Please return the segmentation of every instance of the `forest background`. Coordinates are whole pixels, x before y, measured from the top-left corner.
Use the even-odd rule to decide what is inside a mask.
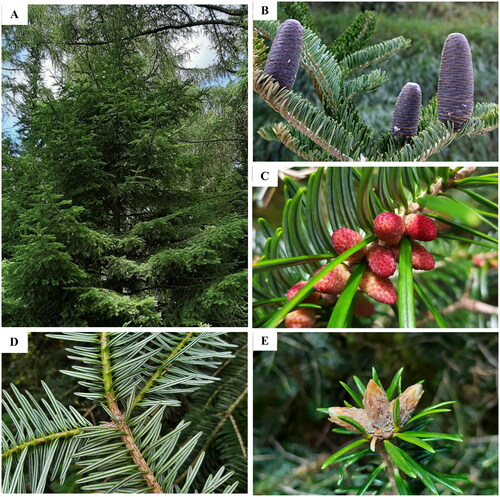
[[[474,98],[476,102],[498,102],[498,12],[496,3],[480,2],[308,2],[313,20],[318,29],[321,40],[328,46],[351,24],[360,12],[368,10],[376,12],[376,26],[369,43],[374,44],[399,36],[412,40],[410,47],[396,53],[380,66],[390,79],[374,92],[362,94],[355,99],[364,121],[378,132],[386,132],[390,129],[393,109],[398,95],[404,85],[410,81],[418,83],[422,90],[422,105],[427,105],[430,99],[436,94],[441,53],[444,41],[450,33],[457,32],[465,34],[471,44],[475,87]],[[277,115],[261,98],[253,98],[253,133],[254,139],[253,158],[257,161],[296,161],[300,159],[280,143],[273,141],[266,141],[257,134],[257,130],[265,124],[277,122]],[[476,136],[472,139],[458,141],[432,157],[434,161],[460,161],[467,160],[486,161],[496,160],[498,156],[498,131]],[[293,89],[313,103],[319,103],[310,78],[304,70],[300,69]],[[282,9],[278,9],[278,20],[282,21],[288,18]]]
[[[3,326],[246,326],[247,154],[247,11],[245,6],[111,5],[31,5],[28,26],[5,26],[3,32],[3,61],[4,114],[15,125],[3,140]],[[190,64],[190,57],[196,54],[198,40],[212,49],[212,61],[201,69]]]

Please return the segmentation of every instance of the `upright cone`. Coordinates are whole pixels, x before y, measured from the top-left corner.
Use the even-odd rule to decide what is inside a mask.
[[[273,42],[265,65],[264,72],[274,78],[280,85],[288,89],[292,89],[295,81],[299,66],[302,48],[303,28],[299,21],[292,19],[288,19],[282,23]]]
[[[422,98],[421,88],[417,83],[409,82],[402,89],[399,95],[394,109],[391,128],[391,136],[413,136],[417,134],[419,121]]]
[[[474,79],[471,53],[469,44],[466,37],[460,33],[452,33],[447,38],[444,45],[441,57],[441,63],[439,76],[438,93],[438,113],[439,119],[443,122],[450,122],[454,124],[454,129],[458,131],[471,116],[473,108],[474,86]]]

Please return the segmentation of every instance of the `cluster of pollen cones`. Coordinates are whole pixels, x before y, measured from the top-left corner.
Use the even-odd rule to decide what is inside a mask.
[[[436,265],[433,256],[417,241],[426,242],[434,240],[439,233],[432,219],[422,214],[410,214],[403,217],[391,212],[383,212],[374,219],[374,232],[378,240],[367,245],[348,257],[345,262],[337,265],[314,285],[315,292],[306,298],[302,303],[314,303],[325,307],[334,305],[350,277],[353,267],[366,258],[368,268],[364,273],[359,284],[359,289],[374,300],[391,305],[395,304],[398,298],[396,290],[390,278],[395,273],[399,256],[399,244],[404,235],[411,239],[412,251],[412,268],[419,270],[431,270]],[[363,241],[363,235],[349,228],[339,228],[332,233],[332,244],[336,253],[340,255]],[[293,310],[286,317],[285,322],[286,328],[310,328],[316,325],[316,309],[304,307]],[[353,311],[356,316],[371,316],[375,311],[373,303],[362,294],[356,294]],[[287,300],[292,299],[307,282],[301,281],[292,286],[287,293]],[[315,274],[322,270],[323,266],[314,273]]]

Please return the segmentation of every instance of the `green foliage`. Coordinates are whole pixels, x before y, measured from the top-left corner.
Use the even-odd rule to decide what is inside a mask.
[[[476,103],[473,117],[469,121],[466,128],[457,133],[438,121],[433,98],[423,109],[418,135],[408,140],[389,136],[390,117],[396,96],[409,78],[420,83],[420,79],[415,78],[413,67],[408,67],[405,74],[398,74],[397,89],[392,83],[390,95],[382,89],[390,77],[378,69],[365,72],[367,68],[393,57],[401,61],[400,51],[410,46],[409,36],[413,36],[413,30],[406,30],[407,36],[397,36],[368,46],[368,41],[374,30],[374,12],[361,12],[353,23],[342,32],[335,28],[326,31],[328,39],[332,39],[331,33],[336,32],[333,43],[324,42],[325,36],[305,27],[304,32],[304,47],[301,64],[309,76],[309,80],[299,76],[294,91],[281,90],[262,71],[263,66],[257,57],[254,64],[254,89],[267,104],[286,121],[278,123],[270,123],[272,116],[257,103],[254,108],[256,131],[261,138],[279,142],[293,152],[282,157],[318,161],[365,161],[425,161],[462,137],[488,133],[498,127],[498,109],[496,104]],[[273,39],[279,22],[255,22],[259,34],[268,41]],[[282,160],[281,158],[265,156],[262,151],[267,149],[275,151],[277,147],[269,147],[256,137],[254,147],[256,160]],[[425,80],[426,95],[434,94],[437,83],[437,69],[432,72],[422,69],[422,78],[435,77],[432,90]],[[468,160],[485,155],[478,147],[473,147],[474,155],[469,154],[461,159]],[[374,116],[379,117],[381,104],[379,94],[383,94],[383,120],[385,127]],[[432,62],[439,66],[440,46]],[[425,56],[419,58],[415,65],[419,64],[421,58],[429,57],[427,47]],[[337,24],[334,15],[329,26]],[[391,67],[393,72],[399,70],[395,63]],[[368,98],[373,107],[365,108]],[[365,96],[370,92],[376,92],[375,96]],[[306,26],[312,25],[310,21],[306,21]],[[365,71],[357,76],[357,71]],[[321,20],[321,16],[312,16]],[[449,30],[456,30],[454,25]]]
[[[297,20],[304,26],[306,26],[316,33],[318,32],[313,18],[311,14],[308,6],[303,2],[281,2],[279,5],[283,10],[286,14],[288,18]]]
[[[181,326],[186,325],[237,326],[245,323],[246,227],[246,66],[243,58],[234,54],[245,46],[244,8],[224,13],[208,7],[191,7],[187,13],[174,6],[58,6],[38,6],[30,11],[30,26],[8,27],[4,49],[6,64],[30,79],[29,88],[16,78],[9,78],[8,91],[19,96],[9,104],[18,124],[18,135],[4,141],[3,213],[4,295],[4,324],[8,326]],[[217,60],[202,78],[176,67],[188,58],[186,53],[177,56],[177,43],[192,38],[196,23],[202,23],[206,8],[214,24],[206,24],[207,36],[218,28],[216,39]],[[55,78],[49,86],[41,69],[43,61],[54,63]],[[181,27],[158,26],[161,18]],[[171,18],[158,15],[167,12],[179,14]],[[199,82],[210,73],[210,82]],[[213,295],[218,287],[224,293]],[[226,307],[219,305],[224,296]]]
[[[319,326],[342,327],[364,327],[368,326],[399,327],[432,326],[434,322],[443,327],[496,327],[497,271],[494,266],[497,247],[497,174],[471,168],[383,168],[319,168],[301,183],[287,176],[284,181],[285,206],[281,213],[281,227],[275,228],[260,218],[256,249],[260,259],[254,266],[254,322],[260,326],[277,327],[288,312],[305,299],[320,275],[312,276],[313,272],[327,262],[330,270],[373,239],[373,218],[385,211],[403,213],[420,211],[432,218],[448,225],[452,229],[444,229],[428,248],[437,262],[437,268],[428,272],[416,272],[411,270],[411,250],[400,255],[398,281],[399,290],[398,309],[391,309],[383,304],[376,304],[376,313],[372,318],[356,317],[349,313],[355,294],[348,284],[335,307],[319,309]],[[331,233],[338,228],[349,228],[365,233],[365,241],[338,257],[332,252]],[[283,301],[289,288],[303,279],[309,282],[289,302]],[[484,263],[475,261],[481,254],[488,254]],[[433,211],[427,210],[426,205],[432,206]]]
[[[193,408],[184,419],[191,423],[190,433],[201,431],[206,435],[205,440],[199,439],[196,448],[197,453],[206,452],[206,456],[195,481],[202,481],[207,478],[210,473],[215,473],[222,464],[235,473],[233,479],[238,480],[237,493],[247,493],[248,462],[247,443],[247,401],[248,351],[246,334],[231,334],[231,342],[239,347],[233,353],[234,357],[220,366],[216,374],[221,377],[220,381],[211,383],[205,388],[197,390],[192,396]]]
[[[2,432],[3,492],[8,493],[30,492],[42,493],[56,481],[62,485],[78,471],[77,491],[138,493],[160,490],[164,493],[211,492],[233,492],[239,486],[232,469],[239,475],[246,473],[246,366],[246,349],[241,345],[245,337],[236,335],[234,341],[228,334],[226,342],[220,333],[59,333],[48,337],[71,341],[72,345],[67,351],[71,360],[75,362],[71,369],[60,372],[78,379],[79,391],[74,393],[92,405],[83,415],[71,405],[61,403],[46,384],[42,382],[46,398],[37,401],[28,391],[24,396],[15,385],[11,385],[12,395],[4,390],[4,422]],[[217,419],[221,425],[217,431],[209,424],[200,423],[199,419]],[[219,452],[217,448],[225,442],[225,451]]]
[[[344,33],[333,42],[330,48],[337,60],[341,61],[347,57],[350,53],[363,49],[367,44],[375,29],[375,13],[372,11],[365,11],[360,13],[353,23],[346,29]]]

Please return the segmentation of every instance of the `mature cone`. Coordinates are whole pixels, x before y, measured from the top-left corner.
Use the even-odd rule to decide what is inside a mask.
[[[422,98],[421,88],[417,83],[408,82],[402,89],[399,95],[394,109],[391,128],[391,136],[413,136],[417,134],[419,121]]]
[[[438,87],[438,113],[439,119],[443,122],[452,122],[456,131],[460,130],[465,122],[471,117],[473,108],[474,86],[474,79],[471,52],[469,44],[466,37],[460,33],[452,33],[446,39],[441,56],[441,62]]]
[[[292,19],[288,19],[282,23],[271,46],[267,60],[265,65],[264,72],[273,77],[281,86],[291,90],[295,81],[299,66],[302,48],[303,28],[299,21]]]

